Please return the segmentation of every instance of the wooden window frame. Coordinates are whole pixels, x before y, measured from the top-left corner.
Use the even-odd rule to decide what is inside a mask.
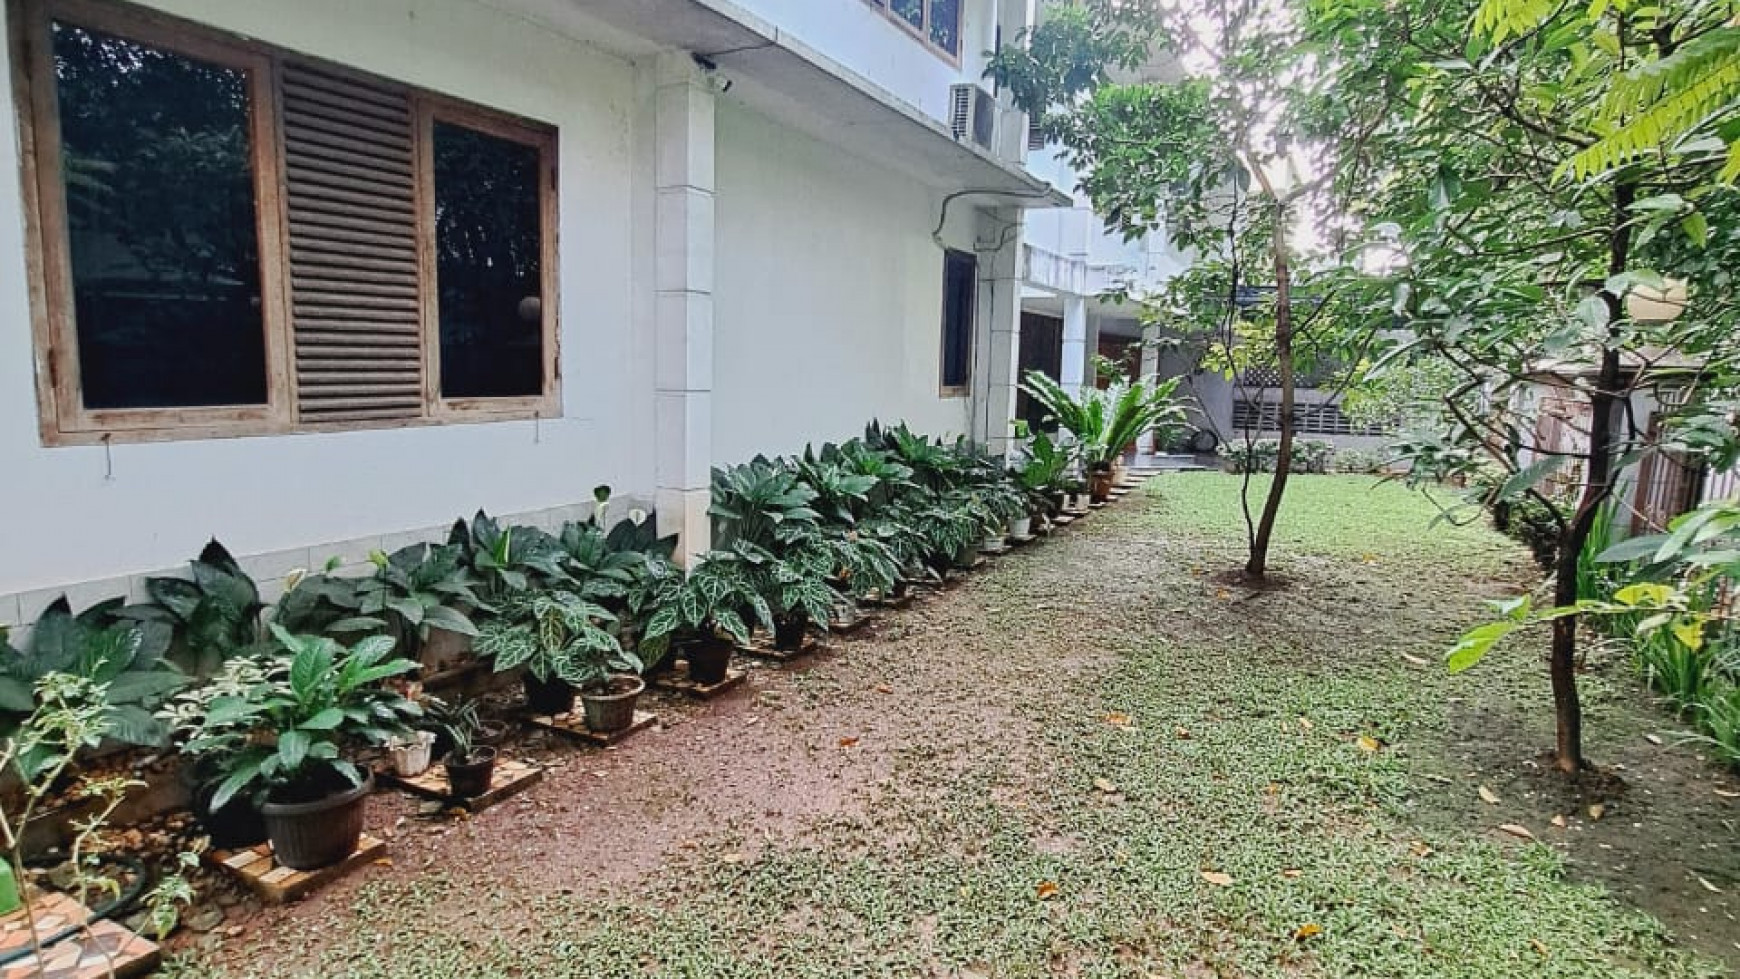
[[[185,30],[163,18],[131,7],[80,0],[17,0],[9,11],[14,37],[14,91],[20,123],[27,261],[41,439],[49,446],[262,434],[282,430],[290,423],[287,281],[277,111],[271,58],[254,47],[195,30]],[[61,176],[61,138],[56,87],[53,83],[51,21],[58,19],[247,73],[250,96],[250,146],[253,170],[267,399],[264,405],[117,409],[89,409],[83,405],[65,189]]]
[[[915,27],[905,18],[892,10],[892,0],[864,0],[871,6],[875,8],[898,28],[922,44],[927,50],[953,67],[959,69],[962,63],[962,51],[951,52],[934,42],[931,36],[931,13],[934,0],[921,0],[923,11],[923,27]],[[964,49],[964,39],[961,35],[961,28],[966,19],[966,6],[969,0],[960,0],[956,27],[957,47]]]
[[[299,54],[167,14],[109,0],[1,0],[6,6],[13,69],[11,83],[20,140],[28,299],[30,303],[40,442],[47,447],[190,440],[549,418],[561,416],[560,323],[557,170],[558,131],[553,126],[431,92],[358,69]],[[248,72],[267,396],[265,405],[131,409],[86,409],[82,400],[64,185],[61,179],[60,132],[50,30],[55,19]],[[424,409],[421,418],[303,423],[296,416],[282,97],[282,64],[289,58],[408,92],[412,103],[420,291]],[[540,148],[544,384],[538,395],[508,398],[442,399],[439,393],[439,327],[434,272],[431,130],[436,117]]]
[[[939,398],[961,398],[970,396],[976,363],[979,296],[978,291],[978,256],[972,252],[948,247],[944,251],[942,285],[942,313],[939,348]],[[948,321],[949,307],[948,275],[949,265],[958,256],[963,256],[972,262],[973,275],[969,285],[969,306],[964,325],[967,341],[963,383],[949,385],[942,373],[946,370],[949,341]]]
[[[560,414],[560,336],[556,314],[559,307],[557,250],[557,138],[553,129],[492,110],[413,92],[414,146],[417,175],[418,249],[421,268],[425,415],[433,420],[503,420],[553,417]],[[485,398],[447,398],[441,394],[441,349],[436,244],[433,131],[436,121],[461,126],[538,149],[541,246],[540,278],[543,372],[541,392],[532,396]]]

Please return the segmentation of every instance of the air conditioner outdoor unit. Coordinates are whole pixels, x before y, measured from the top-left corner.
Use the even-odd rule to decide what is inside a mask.
[[[950,119],[951,127],[955,140],[963,142],[971,142],[990,152],[995,152],[1000,108],[994,95],[979,85],[964,83],[951,86]]]

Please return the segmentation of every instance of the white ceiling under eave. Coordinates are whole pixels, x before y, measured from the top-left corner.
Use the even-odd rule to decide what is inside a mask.
[[[727,97],[792,128],[857,156],[890,168],[943,193],[971,192],[964,199],[982,205],[1029,207],[1068,207],[1070,199],[1017,165],[1000,161],[974,144],[956,141],[947,127],[792,36],[726,0],[491,0],[492,5],[522,14],[547,27],[637,60],[672,48],[700,55],[717,65],[720,79],[731,83]]]

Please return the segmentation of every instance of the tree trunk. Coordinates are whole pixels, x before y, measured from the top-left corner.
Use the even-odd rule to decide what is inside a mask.
[[[1279,444],[1274,476],[1252,539],[1245,573],[1248,578],[1259,580],[1266,578],[1269,547],[1291,469],[1291,456],[1294,438],[1295,379],[1290,291],[1290,267],[1285,206],[1278,204],[1273,239],[1273,261],[1276,285],[1275,300],[1275,353],[1280,382],[1281,401],[1279,407]]]
[[[1622,297],[1609,290],[1601,293],[1609,314],[1609,342],[1602,349],[1594,390],[1590,394],[1591,412],[1586,474],[1579,503],[1562,536],[1556,558],[1554,600],[1556,607],[1567,607],[1578,601],[1577,574],[1579,559],[1600,510],[1612,493],[1616,452],[1614,423],[1620,399],[1621,356],[1618,327],[1624,312]],[[1574,776],[1588,766],[1582,750],[1580,702],[1575,671],[1579,615],[1554,619],[1549,667],[1554,696],[1557,731],[1555,761],[1561,771]],[[1609,274],[1617,275],[1627,271],[1631,241],[1630,212],[1637,189],[1630,183],[1616,185],[1613,206],[1613,229],[1610,239]]]

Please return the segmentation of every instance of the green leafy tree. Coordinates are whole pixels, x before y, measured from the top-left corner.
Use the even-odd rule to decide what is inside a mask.
[[[1628,124],[1637,79],[1671,61],[1684,43],[1709,35],[1709,7],[1697,1],[1657,6],[1524,4],[1527,15],[1495,17],[1493,2],[1315,0],[1305,34],[1335,79],[1336,100],[1319,107],[1324,128],[1341,132],[1343,166],[1335,177],[1370,245],[1393,257],[1388,274],[1367,276],[1360,301],[1371,311],[1389,311],[1415,338],[1398,356],[1439,358],[1461,376],[1444,400],[1449,422],[1433,436],[1412,439],[1408,451],[1419,477],[1473,477],[1493,466],[1502,473],[1483,499],[1502,506],[1527,499],[1546,508],[1556,529],[1552,576],[1554,607],[1575,608],[1583,547],[1628,463],[1673,446],[1674,420],[1701,414],[1710,397],[1732,383],[1732,308],[1726,298],[1731,231],[1711,236],[1711,216],[1732,214],[1732,192],[1718,185],[1720,159],[1700,152],[1622,153],[1595,167],[1587,154]],[[1585,768],[1576,673],[1578,614],[1553,617],[1549,665],[1557,723],[1556,766],[1571,775]],[[1686,280],[1696,301],[1676,320],[1632,315],[1628,298],[1664,289],[1663,274]],[[1642,395],[1671,380],[1682,393],[1658,413],[1668,424],[1652,429],[1635,409]],[[1466,668],[1491,644],[1459,645],[1455,665]]]

